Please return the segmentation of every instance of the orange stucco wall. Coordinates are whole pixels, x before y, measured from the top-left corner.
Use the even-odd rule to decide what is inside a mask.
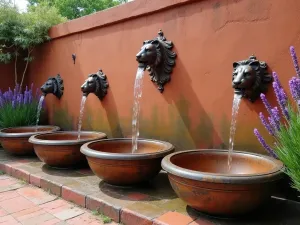
[[[289,55],[289,46],[294,45],[300,54],[300,27],[298,22],[300,17],[300,1],[296,0],[201,0],[139,0],[118,7],[62,24],[52,28],[50,33],[54,40],[36,49],[35,60],[29,68],[29,81],[41,85],[50,76],[60,73],[65,82],[65,93],[60,101],[53,96],[47,96],[46,101],[51,123],[67,129],[76,129],[80,105],[81,94],[80,87],[89,73],[95,72],[101,67],[106,74],[110,85],[108,94],[101,103],[93,94],[88,97],[84,118],[84,129],[105,131],[110,137],[131,136],[131,119],[133,100],[133,88],[137,66],[135,56],[144,41],[156,37],[158,30],[162,29],[166,37],[174,42],[176,52],[178,56],[171,82],[165,86],[165,91],[162,95],[150,80],[147,71],[145,76],[141,109],[140,128],[141,137],[160,139],[170,141],[179,149],[206,148],[226,148],[228,141],[233,93],[231,86],[232,62],[248,58],[250,54],[255,54],[259,59],[267,62],[271,70],[277,71],[284,86],[287,90],[289,78],[294,74],[292,62]],[[262,103],[258,101],[253,104],[244,99],[241,104],[237,122],[236,148],[251,151],[264,153],[253,134],[253,128],[257,127],[267,136],[258,119],[258,113],[263,110]],[[71,56],[74,52],[78,56],[74,66]],[[271,102],[275,103],[272,91],[267,95]]]

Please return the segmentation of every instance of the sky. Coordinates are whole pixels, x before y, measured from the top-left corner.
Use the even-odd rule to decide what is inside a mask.
[[[18,6],[21,11],[26,11],[27,7],[27,2],[28,4],[27,0],[15,0],[15,4]]]

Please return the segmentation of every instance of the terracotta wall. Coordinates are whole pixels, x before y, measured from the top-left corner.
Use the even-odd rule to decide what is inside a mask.
[[[232,66],[233,61],[245,59],[254,53],[259,59],[267,62],[271,70],[277,71],[285,88],[288,89],[288,80],[294,73],[292,62],[289,55],[289,46],[294,45],[300,56],[300,27],[298,22],[300,18],[300,1],[296,0],[202,0],[139,0],[102,12],[53,27],[51,31],[52,41],[37,49],[35,53],[36,58],[29,69],[29,80],[41,85],[50,76],[60,73],[65,81],[65,94],[60,101],[49,95],[46,100],[51,123],[67,129],[76,129],[81,99],[80,87],[88,75],[102,68],[107,75],[110,86],[108,94],[102,103],[93,94],[88,97],[84,118],[84,129],[105,131],[110,137],[127,137],[131,135],[131,119],[133,100],[133,88],[137,66],[135,56],[144,41],[156,37],[158,30],[162,29],[168,39],[173,41],[178,56],[171,83],[165,85],[165,91],[162,95],[150,80],[148,74],[144,77],[144,83],[141,109],[140,128],[141,137],[166,140],[176,145],[177,149],[212,148],[226,148],[228,142],[233,94],[231,86]],[[258,127],[266,137],[267,135],[258,118],[258,113],[263,110],[262,104],[259,100],[255,104],[242,100],[237,125],[236,148],[256,152],[263,152],[253,134],[253,128]],[[74,52],[78,56],[75,66],[71,56]],[[272,91],[266,96],[275,104]]]
[[[15,86],[14,81],[14,64],[0,64],[0,80],[1,78],[0,85],[0,90],[3,92],[7,90],[8,90],[9,87],[13,88]]]

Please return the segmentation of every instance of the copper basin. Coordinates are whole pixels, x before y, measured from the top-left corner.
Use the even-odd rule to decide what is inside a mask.
[[[60,128],[56,126],[25,126],[21,127],[14,127],[2,129],[0,131],[0,139],[2,147],[8,152],[15,155],[29,155],[34,154],[34,152],[33,145],[27,140],[33,135],[34,135],[42,133],[54,132],[60,130]]]
[[[34,150],[39,159],[49,166],[59,168],[65,168],[82,165],[86,161],[85,156],[80,152],[80,148],[83,144],[87,142],[106,138],[108,136],[104,133],[98,132],[92,132],[82,131],[81,134],[80,140],[77,139],[79,133],[74,131],[67,132],[60,132],[45,134],[41,134],[30,137],[29,142],[34,145]]]
[[[175,153],[167,156],[163,159],[162,164],[163,169],[167,171],[169,179],[173,189],[181,199],[185,201],[188,205],[197,210],[208,214],[220,216],[229,216],[229,217],[241,215],[252,211],[256,209],[270,198],[278,181],[283,177],[283,164],[278,160],[262,155],[252,153],[236,151],[232,154],[232,163],[231,170],[228,172],[228,151],[224,150],[190,150]]]
[[[161,141],[146,139],[138,139],[138,149],[136,153],[131,153],[132,147],[132,139],[107,139],[103,140],[97,141],[84,144],[81,148],[81,152],[85,155],[91,168],[96,175],[108,183],[122,186],[127,185],[131,185],[146,181],[156,176],[161,169],[161,161],[163,157],[174,151],[174,147],[169,143]]]

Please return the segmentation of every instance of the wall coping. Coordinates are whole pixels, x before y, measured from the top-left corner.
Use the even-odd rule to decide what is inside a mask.
[[[50,37],[53,39],[59,38],[77,33],[101,27],[121,22],[146,15],[161,11],[181,5],[200,0],[136,0],[131,2],[121,5],[105,10],[89,15],[60,24],[52,27],[49,32]]]

